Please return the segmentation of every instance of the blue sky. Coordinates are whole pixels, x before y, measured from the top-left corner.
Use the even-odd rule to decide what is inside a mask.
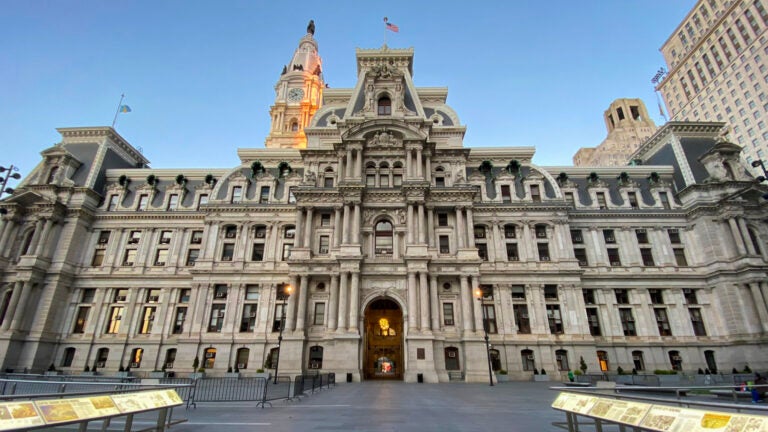
[[[0,102],[2,165],[16,164],[25,175],[40,161],[39,152],[61,140],[55,127],[110,126],[122,92],[133,112],[119,115],[117,132],[141,150],[155,168],[227,168],[238,164],[236,148],[262,148],[269,126],[268,112],[274,98],[274,87],[283,65],[289,62],[310,18],[315,20],[326,82],[332,87],[352,87],[356,82],[355,48],[379,48],[384,41],[383,16],[400,27],[400,32],[386,34],[389,47],[415,49],[414,80],[417,86],[448,86],[448,101],[467,128],[464,146],[536,146],[534,162],[543,165],[572,165],[572,156],[580,147],[598,145],[606,136],[602,114],[612,100],[622,97],[642,97],[655,123],[662,124],[650,79],[664,63],[659,48],[693,6],[695,0],[482,1],[296,2],[268,1],[47,1],[5,0],[0,18]]]

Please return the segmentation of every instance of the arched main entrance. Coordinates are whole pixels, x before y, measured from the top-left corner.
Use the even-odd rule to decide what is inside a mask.
[[[403,338],[402,334],[403,324],[403,314],[398,304],[390,299],[379,299],[370,303],[365,312],[365,348],[363,370],[365,379],[390,379],[401,380],[403,376]]]

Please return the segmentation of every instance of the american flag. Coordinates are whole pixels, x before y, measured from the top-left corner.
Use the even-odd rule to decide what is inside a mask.
[[[399,27],[396,25],[392,23],[388,22],[388,18],[386,17],[384,17],[384,21],[387,29],[392,31],[395,32],[399,32]]]

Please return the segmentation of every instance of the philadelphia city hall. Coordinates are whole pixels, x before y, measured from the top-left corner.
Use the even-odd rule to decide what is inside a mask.
[[[0,367],[5,370],[41,372],[51,366],[75,375],[87,367],[108,375],[124,366],[140,377],[156,370],[192,373],[194,358],[212,376],[223,375],[231,366],[245,376],[276,367],[280,334],[279,373],[334,372],[356,381],[383,379],[432,382],[488,380],[488,355],[493,371],[507,370],[511,379],[532,379],[534,371],[558,378],[585,363],[589,372],[625,370],[729,371],[734,367],[768,368],[768,232],[765,190],[747,171],[738,146],[722,139],[725,123],[669,122],[649,137],[622,167],[545,167],[533,163],[535,147],[463,147],[466,127],[447,101],[446,87],[417,87],[413,80],[414,49],[358,49],[355,88],[326,88],[314,28],[309,29],[278,79],[264,148],[238,148],[239,165],[225,168],[184,169],[149,168],[149,161],[111,127],[60,128],[61,142],[41,152],[42,160],[11,195],[0,201]]]

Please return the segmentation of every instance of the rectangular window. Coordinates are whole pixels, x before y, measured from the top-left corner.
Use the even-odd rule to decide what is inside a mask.
[[[241,201],[242,197],[242,193],[243,189],[242,186],[235,186],[232,188],[232,192],[231,203],[238,203]]]
[[[259,285],[247,285],[246,288],[245,296],[245,300],[251,300],[256,301],[260,299],[260,289]]]
[[[487,244],[481,243],[477,243],[476,246],[478,250],[478,255],[482,261],[488,261],[488,253]]]
[[[137,249],[130,249],[126,250],[123,262],[123,266],[133,266],[135,262],[137,253]]]
[[[131,231],[129,235],[128,244],[138,244],[140,241],[142,232],[138,230],[133,230],[135,231]]]
[[[196,262],[199,257],[200,250],[198,249],[189,249],[187,255],[186,262],[186,266],[194,266]]]
[[[516,243],[506,243],[506,249],[507,257],[508,261],[519,261],[519,257],[518,248]]]
[[[548,243],[544,242],[540,242],[536,244],[538,245],[537,246],[539,258],[540,261],[550,261],[549,249],[548,248]]]
[[[501,189],[502,202],[505,203],[511,203],[511,190],[509,185],[501,185],[500,189]]]
[[[613,266],[621,266],[621,261],[618,248],[607,248],[607,253],[610,265]]]
[[[536,225],[535,228],[535,234],[536,238],[543,239],[548,237],[547,234],[547,229],[546,225]]]
[[[547,316],[549,327],[551,334],[563,334],[564,330],[563,328],[563,324],[560,310],[559,305],[546,305]]]
[[[193,244],[200,244],[202,243],[203,231],[192,231],[190,239],[190,243]]]
[[[157,303],[160,301],[160,297],[161,291],[160,289],[148,289],[146,293],[145,303]]]
[[[225,243],[223,244],[221,260],[224,261],[231,261],[233,260],[234,250],[234,243]]]
[[[585,267],[584,266],[589,266],[586,250],[585,248],[574,248],[574,254],[576,259],[577,259],[579,266]]]
[[[330,227],[331,225],[331,214],[329,213],[321,213],[320,218],[320,226],[325,227]]]
[[[682,248],[673,248],[673,251],[675,258],[677,266],[688,266],[688,265],[684,249]]]
[[[224,284],[217,284],[215,285],[214,286],[214,298],[218,300],[223,300],[227,298],[228,290],[228,285]]]
[[[243,310],[239,330],[241,332],[250,332],[254,331],[257,317],[257,304],[253,303],[248,303],[243,306]]]
[[[603,232],[605,243],[609,244],[613,244],[617,242],[615,237],[614,230],[612,229],[604,229]]]
[[[172,231],[168,230],[163,230],[165,231],[161,231],[159,239],[159,244],[170,244],[172,236]]]
[[[591,308],[586,308],[586,310],[590,332],[591,336],[601,336],[601,330],[598,311],[598,308],[590,307]]]
[[[82,303],[94,303],[95,299],[96,289],[91,288],[87,288],[82,290],[81,304]]]
[[[689,312],[692,325],[695,336],[706,336],[707,334],[704,325],[700,308],[689,308]]]
[[[575,207],[575,200],[574,193],[572,192],[565,192],[564,195],[566,203],[572,207]]]
[[[398,187],[402,186],[402,175],[393,175],[393,186]]]
[[[490,334],[494,334],[498,333],[495,315],[495,309],[493,304],[482,304],[484,317],[483,323],[485,330]]]
[[[541,202],[541,197],[539,185],[530,185],[531,198],[533,202]]]
[[[663,208],[666,209],[671,209],[671,208],[667,192],[659,192],[659,197]]]
[[[595,304],[595,299],[594,290],[592,289],[582,289],[582,294],[585,304],[590,305]]]
[[[118,195],[111,195],[109,199],[107,210],[108,211],[114,211],[117,209],[118,201],[119,198]]]
[[[211,308],[211,313],[208,326],[208,332],[221,332],[224,320],[225,312],[226,305],[222,303],[214,303]]]
[[[291,254],[291,252],[293,245],[292,243],[284,243],[283,246],[282,256],[282,260],[285,261],[289,259]]]
[[[692,289],[683,289],[683,293],[686,304],[693,305],[694,305],[698,304],[697,295],[696,296],[696,291]]]
[[[544,288],[544,299],[547,301],[557,301],[558,299],[558,294],[557,285],[545,285]]]
[[[102,265],[105,257],[106,250],[104,249],[97,249],[94,251],[94,255],[92,261],[91,266],[96,267],[98,267]]]
[[[168,249],[158,249],[156,252],[155,260],[154,265],[157,266],[165,266],[167,262],[168,256]]]
[[[324,235],[319,237],[318,253],[321,255],[326,255],[329,253],[330,237],[326,235]]]
[[[253,244],[251,260],[254,261],[263,261],[264,257],[264,243],[255,243]]]
[[[388,188],[389,186],[389,176],[385,174],[386,175],[382,175],[379,177],[380,187],[384,188]]]
[[[324,180],[323,185],[324,188],[333,188],[334,186],[334,178],[331,176],[327,176],[322,180]]]
[[[442,254],[448,254],[450,253],[450,249],[449,238],[450,237],[442,235],[440,236],[439,237],[439,253]]]
[[[606,199],[605,194],[604,192],[597,192],[596,194],[597,202],[599,209],[607,209]]]
[[[628,290],[624,289],[616,289],[614,290],[616,301],[619,304],[629,304]]]
[[[127,302],[129,291],[128,289],[116,289],[114,293],[114,295],[113,302],[118,303],[123,303]]]
[[[664,304],[663,297],[663,291],[660,289],[650,289],[649,292],[650,299],[652,304]]]
[[[179,292],[179,297],[178,302],[181,303],[189,303],[191,295],[191,289],[181,289]]]
[[[526,298],[525,287],[524,285],[512,285],[511,290],[511,296],[513,300],[525,300]]]
[[[74,329],[73,328],[73,333],[77,334],[81,334],[85,332],[85,328],[87,323],[88,316],[91,308],[86,306],[82,306],[78,308]]]
[[[513,310],[518,333],[523,334],[530,334],[531,332],[530,320],[527,305],[523,304],[513,304]]]
[[[638,243],[641,244],[645,244],[649,243],[647,231],[644,229],[636,229],[635,231]]]
[[[509,239],[513,239],[516,238],[516,229],[515,225],[509,224],[508,224],[504,226],[504,234],[505,238]]]
[[[313,325],[323,325],[325,317],[325,302],[319,302],[315,304]]]
[[[156,307],[152,306],[153,307],[144,307],[142,313],[142,319],[139,330],[139,334],[150,334],[155,320]]]
[[[655,266],[655,264],[651,248],[640,248],[640,252],[644,267],[645,266]]]
[[[443,226],[448,226],[448,214],[446,213],[438,213],[437,216],[438,222],[438,226],[445,227]]]
[[[670,241],[673,244],[681,244],[681,238],[678,229],[669,229],[667,230]]]
[[[285,318],[284,314],[285,312],[286,304],[280,303],[281,304],[276,304],[275,309],[274,317],[273,321],[272,332],[279,332],[284,322],[284,318]]]
[[[148,195],[140,195],[137,208],[138,211],[144,211],[147,209],[148,201]]]
[[[636,330],[635,323],[631,308],[620,308],[619,311],[623,332],[625,336],[637,336]]]
[[[203,206],[208,204],[208,195],[206,194],[201,194],[199,197],[198,201],[197,210],[198,210]]]
[[[584,242],[582,232],[582,230],[578,229],[573,229],[571,230],[570,231],[571,239],[574,244],[583,244]]]
[[[659,333],[660,336],[672,336],[671,328],[669,322],[667,312],[665,308],[654,308],[654,313],[656,320]]]
[[[103,231],[100,231],[97,243],[100,245],[106,245],[108,242],[110,237],[111,231],[105,230],[101,230]]]
[[[184,324],[187,312],[187,307],[177,307],[174,319],[174,323],[172,331],[173,334],[180,334],[183,332]]]
[[[445,326],[455,326],[454,318],[454,314],[453,303],[443,303],[443,322]]]
[[[171,194],[169,197],[167,208],[168,211],[172,211],[177,209],[179,200],[179,195],[177,194]]]
[[[117,334],[119,330],[124,308],[120,306],[110,307],[110,312],[108,318],[108,325],[106,331],[107,334]]]
[[[369,187],[375,187],[376,177],[376,175],[374,174],[370,174],[366,175],[366,186]]]
[[[260,194],[259,203],[268,203],[269,201],[270,191],[270,187],[268,186],[262,186],[260,191],[261,193]]]

